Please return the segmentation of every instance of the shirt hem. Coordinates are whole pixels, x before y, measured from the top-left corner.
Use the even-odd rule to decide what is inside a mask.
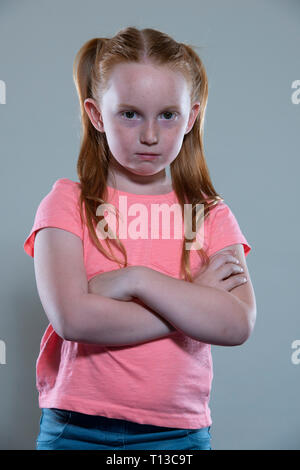
[[[189,429],[197,429],[209,426],[212,424],[209,410],[207,413],[199,413],[199,417],[184,417],[181,415],[171,415],[167,413],[163,414],[152,411],[146,411],[139,409],[134,409],[121,406],[116,407],[109,404],[103,404],[100,406],[94,402],[85,400],[84,404],[75,397],[65,396],[58,398],[48,398],[40,395],[39,398],[39,408],[56,408],[68,410],[90,415],[103,416],[110,418],[117,419],[126,420],[142,424],[147,424],[156,426],[182,428]]]

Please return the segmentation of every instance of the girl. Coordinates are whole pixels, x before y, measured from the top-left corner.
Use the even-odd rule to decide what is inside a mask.
[[[241,231],[234,215],[213,188],[203,151],[203,131],[208,92],[207,76],[202,62],[191,46],[178,42],[158,30],[127,27],[111,38],[95,38],[84,44],[74,61],[74,78],[80,101],[82,125],[81,146],[77,166],[80,183],[64,178],[58,179],[39,205],[33,227],[24,244],[25,251],[34,258],[35,274],[39,296],[50,323],[43,336],[36,366],[37,385],[42,412],[36,449],[131,449],[192,450],[211,449],[211,417],[209,405],[212,377],[211,345],[238,346],[247,340],[255,324],[256,310],[254,293],[245,259],[251,248]],[[170,164],[171,180],[165,173]]]

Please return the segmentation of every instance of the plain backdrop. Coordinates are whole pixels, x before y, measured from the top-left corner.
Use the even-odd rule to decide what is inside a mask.
[[[246,343],[235,347],[212,346],[214,373],[210,405],[213,423],[211,429],[213,449],[300,449],[299,364],[292,360],[292,342],[300,339],[299,300],[299,143],[300,99],[292,101],[292,84],[300,78],[300,2],[296,0],[208,0],[165,1],[73,0],[0,0],[0,79],[6,84],[6,102],[0,105],[1,187],[1,297],[0,338],[5,344],[5,363],[0,364],[0,449],[34,449],[39,426],[40,411],[35,383],[35,366],[41,338],[48,323],[36,289],[33,259],[23,251],[23,244],[31,229],[38,205],[57,179],[65,177],[77,181],[76,167],[80,134],[79,106],[72,75],[74,56],[84,42],[94,37],[111,36],[125,26],[150,27],[164,31],[179,41],[195,45],[205,65],[209,82],[209,95],[205,126],[205,154],[214,186],[231,208],[252,248],[247,260],[257,299],[257,319],[254,331]]]

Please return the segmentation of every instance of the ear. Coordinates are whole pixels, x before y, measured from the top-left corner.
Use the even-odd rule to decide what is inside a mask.
[[[84,102],[84,107],[88,115],[91,122],[97,131],[104,132],[104,126],[102,116],[97,103],[94,99],[90,98],[87,98]]]
[[[185,134],[188,134],[191,130],[193,127],[195,121],[200,110],[200,102],[195,102],[197,103],[194,103],[192,108],[191,109],[188,122],[186,129]]]

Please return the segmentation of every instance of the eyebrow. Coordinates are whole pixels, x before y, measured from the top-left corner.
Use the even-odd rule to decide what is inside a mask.
[[[124,103],[121,103],[116,106],[119,108],[125,108],[134,109],[138,111],[140,111],[138,107],[133,105]],[[168,105],[170,106],[160,107],[165,110],[169,110],[173,109],[180,110],[180,106],[178,105]]]

